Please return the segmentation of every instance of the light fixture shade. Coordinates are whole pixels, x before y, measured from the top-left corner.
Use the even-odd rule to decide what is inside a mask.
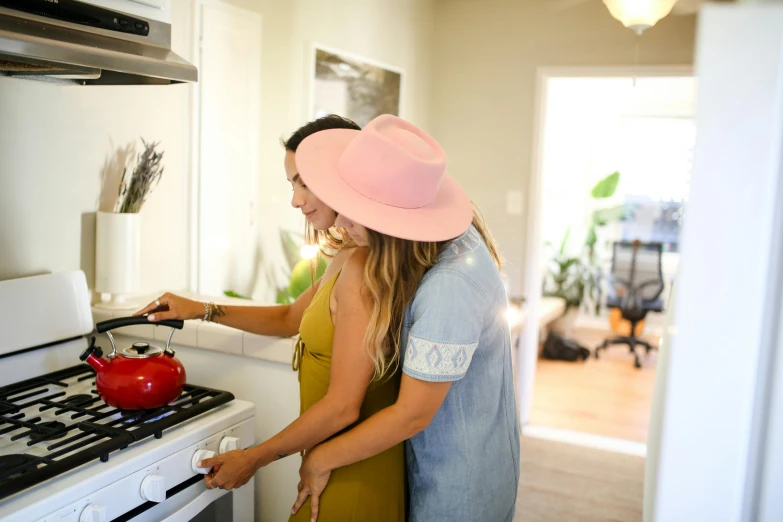
[[[611,15],[618,20],[625,26],[635,31],[640,34],[644,30],[652,26],[665,16],[669,14],[677,0],[603,0]]]

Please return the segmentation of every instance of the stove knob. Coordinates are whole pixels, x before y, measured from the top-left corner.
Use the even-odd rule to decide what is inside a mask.
[[[163,476],[152,474],[144,478],[141,484],[140,493],[145,500],[158,503],[163,502],[166,498],[166,480]]]
[[[192,469],[194,473],[204,475],[210,472],[211,468],[198,468],[198,462],[205,459],[213,458],[216,454],[215,452],[207,450],[197,450],[192,459]]]
[[[106,509],[104,506],[95,504],[90,504],[82,511],[78,522],[107,522],[108,518]]]
[[[239,438],[235,437],[227,436],[222,439],[219,446],[219,453],[221,454],[225,453],[239,449]]]

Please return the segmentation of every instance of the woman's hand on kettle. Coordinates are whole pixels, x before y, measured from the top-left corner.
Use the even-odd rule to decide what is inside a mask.
[[[165,293],[156,300],[132,315],[139,316],[147,314],[149,322],[157,322],[165,320],[187,320],[201,318],[204,314],[204,304],[197,301],[192,300],[169,293]]]

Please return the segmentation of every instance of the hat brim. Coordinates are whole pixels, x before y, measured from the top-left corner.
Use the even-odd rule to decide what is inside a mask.
[[[465,232],[472,222],[473,212],[471,201],[461,187],[449,174],[445,172],[435,199],[428,206],[412,209],[391,206],[372,199],[358,192],[345,182],[339,171],[339,160],[347,147],[360,131],[348,129],[331,129],[315,133],[303,140],[297,149],[295,159],[298,173],[306,186],[323,202],[338,213],[365,227],[390,236],[417,241],[441,241],[455,238]]]

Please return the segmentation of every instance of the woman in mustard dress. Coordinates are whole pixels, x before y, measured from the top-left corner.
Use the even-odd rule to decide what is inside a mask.
[[[329,486],[321,498],[318,520],[323,522],[338,521],[405,521],[405,481],[404,446],[400,444],[369,459],[335,470]],[[332,306],[337,285],[346,285],[346,292],[360,293],[352,286],[361,281],[358,269],[365,252],[357,251],[346,263],[346,270],[322,281],[319,289],[303,315],[294,366],[299,371],[300,387],[301,413],[305,412],[329,394],[334,362],[340,365],[342,358],[340,353],[332,354],[335,347],[339,350],[342,346],[335,344],[335,326],[340,327],[341,314],[339,308],[335,311]],[[400,374],[396,372],[370,383],[360,409],[356,422],[360,422],[395,402],[399,391]],[[310,522],[310,509],[308,504],[289,519],[292,521]],[[352,268],[358,272],[352,277],[345,272]],[[336,325],[332,325],[332,316],[337,318]],[[349,278],[357,281],[348,283]]]
[[[381,343],[375,337],[368,343],[365,337],[382,330],[377,320],[371,321],[374,303],[363,278],[367,251],[341,239],[349,236],[333,226],[337,215],[309,191],[296,171],[295,150],[304,138],[318,131],[337,128],[358,129],[355,123],[331,115],[299,128],[284,145],[286,149],[284,166],[293,190],[292,205],[306,216],[308,241],[319,245],[332,260],[322,278],[290,305],[262,307],[256,306],[226,306],[195,301],[166,293],[136,314],[148,314],[151,322],[169,319],[203,319],[260,335],[289,337],[300,334],[294,355],[293,368],[299,372],[301,416],[279,433],[259,445],[225,453],[199,463],[200,467],[213,469],[205,478],[207,488],[235,489],[246,484],[259,469],[281,458],[309,450],[395,402],[398,394],[400,373],[389,342]],[[321,497],[318,521],[323,522],[401,522],[405,520],[405,476],[404,445],[400,444],[372,458],[340,469],[334,473],[328,489]],[[309,509],[303,509],[290,520],[310,522]],[[291,484],[291,501],[296,497],[296,489]],[[377,348],[382,344],[386,347],[381,354]]]

